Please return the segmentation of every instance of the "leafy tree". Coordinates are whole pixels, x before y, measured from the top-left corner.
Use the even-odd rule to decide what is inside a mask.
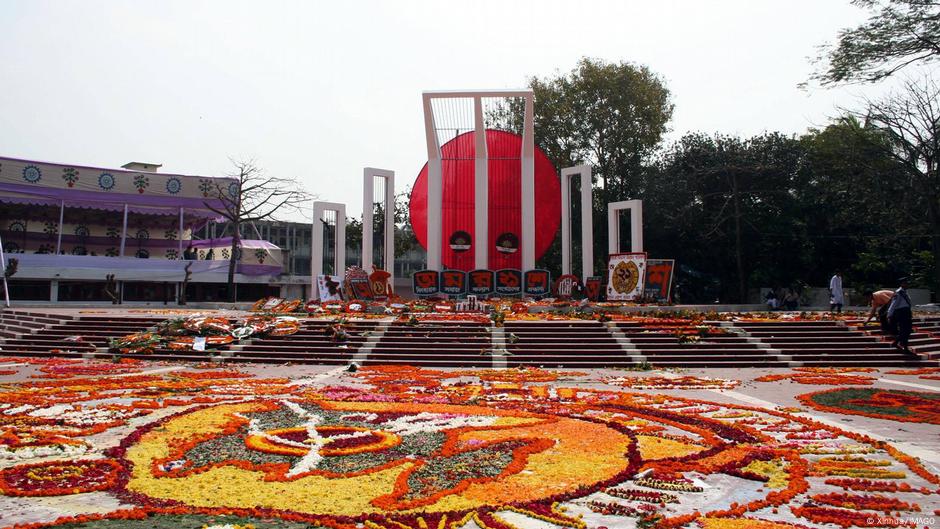
[[[643,190],[647,250],[654,255],[673,256],[696,272],[702,282],[709,276],[717,276],[721,291],[717,294],[723,299],[745,303],[749,284],[755,281],[765,284],[776,279],[774,270],[803,269],[806,255],[793,243],[806,229],[799,221],[796,187],[804,153],[797,140],[778,134],[767,134],[747,139],[729,136],[695,133],[687,135],[661,152],[656,170],[649,170]]]
[[[844,29],[839,32],[836,44],[822,46],[820,55],[815,61],[822,68],[810,78],[824,85],[852,82],[875,82],[890,76],[908,65],[934,61],[940,58],[940,2],[933,0],[853,0],[853,4],[869,10],[871,14],[870,18],[858,27]]]
[[[889,204],[886,212],[901,220],[903,226],[929,242],[929,247],[918,250],[932,252],[932,271],[921,274],[932,277],[931,283],[935,290],[940,290],[940,84],[928,76],[921,80],[906,79],[902,89],[879,100],[868,101],[867,109],[858,115],[883,134],[885,141],[871,142],[872,146],[879,149],[897,163],[902,172],[896,175],[898,187]],[[918,260],[924,261],[924,254],[919,254]]]
[[[584,163],[593,165],[593,179],[602,185],[595,192],[595,218],[606,219],[606,203],[636,197],[641,173],[661,141],[673,112],[671,95],[663,80],[646,66],[624,62],[611,63],[583,57],[571,72],[546,78],[531,77],[529,84],[534,93],[535,140],[558,168]],[[489,119],[497,128],[520,131],[523,112],[520,101],[490,111]],[[595,235],[595,254],[601,261],[606,255],[606,223],[599,222],[600,231]],[[560,262],[560,245],[556,244],[543,261],[553,267]]]
[[[208,197],[219,201],[221,207],[205,202],[205,206],[222,217],[232,229],[232,239],[230,251],[228,273],[228,297],[231,302],[236,301],[235,280],[236,265],[241,253],[241,227],[249,223],[264,220],[274,220],[279,216],[298,211],[312,199],[311,195],[304,191],[295,179],[268,176],[251,160],[232,160],[234,170],[226,176],[235,180],[234,186],[229,186],[230,180],[218,180],[208,193]]]

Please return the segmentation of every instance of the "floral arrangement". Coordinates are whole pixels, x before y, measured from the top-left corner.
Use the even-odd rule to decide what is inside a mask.
[[[603,378],[603,383],[636,389],[657,389],[666,390],[677,389],[681,390],[690,389],[735,389],[742,381],[737,380],[690,376],[668,377],[657,376],[651,377],[634,377],[624,376]]]
[[[482,529],[525,529],[550,525],[568,529],[627,526],[722,529],[846,526],[864,524],[866,519],[905,521],[899,513],[933,512],[940,478],[922,464],[886,443],[784,411],[670,396],[543,383],[563,371],[502,369],[510,379],[466,381],[468,370],[444,371],[410,366],[366,367],[326,386],[319,378],[257,378],[236,369],[184,370],[103,378],[94,373],[58,378],[54,369],[24,383],[4,383],[0,409],[0,493],[25,497],[45,495],[69,496],[64,517],[38,510],[28,516],[14,512],[3,521],[30,529],[86,526],[90,529],[253,526],[257,529],[317,527],[328,529],[457,529],[471,522]],[[718,500],[715,488],[728,487],[729,475],[737,488],[729,503]]]

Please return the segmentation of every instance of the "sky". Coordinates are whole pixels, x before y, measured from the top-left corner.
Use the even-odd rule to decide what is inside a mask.
[[[115,168],[130,161],[163,163],[163,172],[220,176],[231,170],[230,158],[252,159],[271,175],[296,178],[321,200],[346,203],[349,216],[361,214],[363,166],[394,169],[399,190],[412,184],[427,158],[420,96],[423,90],[521,88],[530,76],[544,77],[570,71],[581,57],[645,64],[662,77],[673,94],[675,109],[667,138],[674,139],[689,131],[751,135],[771,130],[792,134],[823,125],[843,107],[858,106],[861,95],[877,96],[885,86],[798,89],[810,74],[817,46],[835,39],[838,29],[859,24],[868,14],[844,0],[463,1],[196,1],[0,0],[0,156]]]

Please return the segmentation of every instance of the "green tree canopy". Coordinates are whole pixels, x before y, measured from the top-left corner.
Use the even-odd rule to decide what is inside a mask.
[[[853,0],[852,4],[868,9],[872,14],[867,21],[857,27],[840,30],[835,44],[822,46],[820,55],[816,61],[820,68],[810,79],[825,85],[852,82],[874,82],[890,76],[908,65],[934,61],[940,58],[940,1],[932,0]]]

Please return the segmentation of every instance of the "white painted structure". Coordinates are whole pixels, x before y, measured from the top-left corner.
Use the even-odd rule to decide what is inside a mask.
[[[623,251],[620,247],[619,219],[619,215],[621,211],[629,210],[631,217],[631,252],[643,252],[643,217],[642,200],[630,200],[628,201],[614,202],[608,204],[608,239],[609,254],[623,253]]]
[[[442,271],[442,160],[432,103],[432,99],[472,99],[473,103],[475,156],[474,165],[475,212],[473,245],[475,250],[474,261],[476,268],[488,268],[489,242],[488,215],[488,157],[486,147],[483,98],[524,98],[524,110],[521,158],[521,228],[520,247],[523,270],[535,269],[535,261],[534,121],[533,117],[534,95],[531,89],[513,89],[507,90],[445,91],[430,91],[422,93],[428,156],[428,199],[427,268]]]
[[[394,284],[394,258],[395,254],[394,235],[395,192],[394,179],[394,171],[367,167],[363,171],[363,210],[362,253],[361,266],[366,272],[371,273],[374,265],[373,252],[373,217],[374,183],[376,177],[385,178],[385,189],[383,205],[385,219],[383,269],[393,275],[389,279],[389,284]]]
[[[313,205],[312,243],[311,248],[311,294],[315,296],[317,292],[316,280],[319,275],[323,275],[323,269],[322,265],[324,249],[323,243],[324,213],[328,211],[336,212],[336,235],[334,243],[334,253],[335,259],[334,268],[336,276],[343,277],[345,269],[345,247],[346,209],[345,204],[315,201]]]
[[[581,165],[561,169],[562,257],[562,275],[572,274],[572,237],[571,214],[571,179],[576,176],[580,177],[581,234],[582,262],[582,282],[593,275],[593,216],[592,193],[592,171],[590,165]]]

